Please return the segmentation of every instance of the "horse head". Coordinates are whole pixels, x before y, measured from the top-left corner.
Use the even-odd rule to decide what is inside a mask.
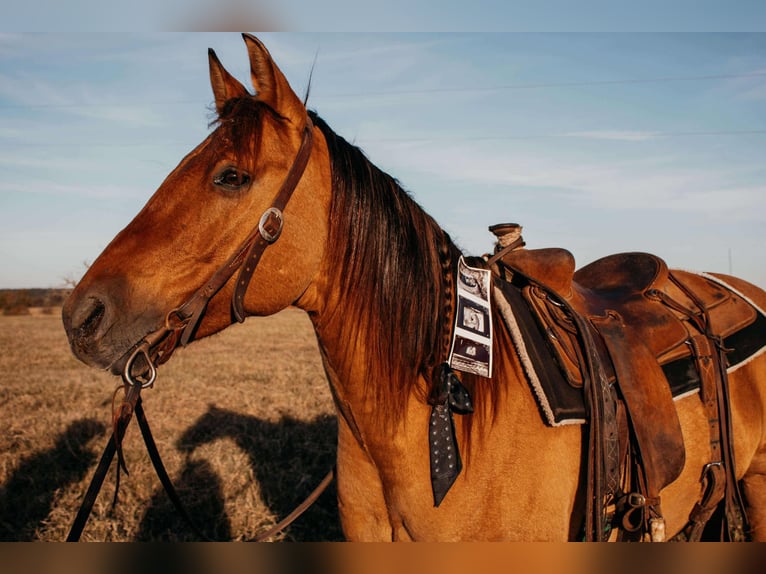
[[[249,35],[243,35],[248,50],[254,96],[223,67],[213,51],[209,51],[209,70],[217,115],[213,131],[170,173],[138,215],[112,241],[84,275],[63,308],[63,321],[73,351],[79,359],[90,365],[121,372],[132,349],[148,334],[159,330],[192,298],[203,312],[193,326],[195,339],[223,330],[233,322],[232,303],[240,268],[248,265],[245,256],[255,241],[269,244],[242,289],[237,316],[273,314],[303,298],[311,300],[310,286],[322,259],[327,236],[330,172],[324,138],[310,136],[314,130],[305,108],[261,42]],[[314,140],[305,158],[305,167],[294,178],[289,199],[273,217],[275,203],[303,146]],[[273,218],[271,234],[263,229],[263,221]],[[215,293],[205,293],[213,276],[216,280]]]

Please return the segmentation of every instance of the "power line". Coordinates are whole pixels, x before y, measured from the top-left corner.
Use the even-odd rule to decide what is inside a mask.
[[[358,137],[356,142],[363,143],[420,143],[458,141],[494,141],[548,139],[587,139],[593,141],[599,141],[610,142],[621,141],[629,143],[646,141],[665,138],[688,137],[730,136],[751,135],[766,135],[766,129],[759,129],[755,130],[732,130],[667,132],[659,131],[650,131],[637,133],[636,136],[600,135],[596,132],[577,132],[542,134],[513,134],[470,136],[429,136],[417,138],[372,138]]]
[[[363,145],[370,143],[426,143],[433,142],[444,143],[462,141],[503,141],[549,139],[586,139],[592,141],[637,143],[659,139],[697,137],[766,135],[766,129],[747,130],[682,131],[647,131],[625,136],[605,134],[591,131],[542,134],[516,134],[463,136],[459,135],[439,135],[419,137],[385,138],[369,137],[358,137],[355,142]],[[133,142],[129,143],[109,142],[91,142],[80,144],[74,142],[50,143],[0,141],[0,147],[15,147],[36,148],[40,147],[95,148],[127,148],[160,147],[164,148],[190,146],[194,142]]]
[[[136,108],[141,107],[164,106],[187,105],[191,104],[200,105],[200,100],[177,100],[175,101],[161,101],[135,102],[127,104],[123,102],[117,103],[65,103],[55,104],[51,103],[39,104],[0,104],[0,109],[66,109],[89,108]]]
[[[399,95],[406,95],[481,92],[559,88],[657,83],[720,80],[724,79],[753,78],[766,76],[766,70],[747,73],[733,74],[719,74],[692,76],[668,76],[662,77],[606,80],[592,80],[561,82],[549,82],[506,84],[494,86],[477,86],[408,89],[330,93],[322,95],[322,99]],[[155,101],[137,102],[129,104],[121,103],[68,103],[54,104],[50,103],[40,104],[0,104],[0,109],[49,109],[122,107],[126,106],[135,107],[166,106],[200,104],[200,100],[174,100],[170,101]]]
[[[560,82],[552,82],[509,84],[504,85],[440,88],[412,89],[393,90],[373,92],[363,92],[326,94],[326,98],[338,97],[338,98],[367,96],[423,94],[434,93],[451,93],[516,90],[554,88],[567,87],[602,86],[632,84],[714,80],[757,77],[766,76],[766,71],[760,71],[751,73],[737,74],[725,74],[690,76],[672,76],[649,78]]]

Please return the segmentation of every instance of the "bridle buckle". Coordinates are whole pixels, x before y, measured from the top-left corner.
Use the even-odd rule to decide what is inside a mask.
[[[261,237],[270,244],[274,243],[279,237],[283,227],[284,219],[282,211],[275,207],[271,207],[264,212],[259,221],[258,227]]]
[[[150,355],[148,342],[144,340],[132,353],[128,359],[125,365],[122,378],[127,385],[134,386],[140,386],[141,389],[152,387],[157,377],[157,371]],[[134,375],[132,371],[135,363],[139,356],[142,356],[148,369],[148,374],[140,374]]]

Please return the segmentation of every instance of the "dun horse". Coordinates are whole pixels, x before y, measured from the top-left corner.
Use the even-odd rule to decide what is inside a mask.
[[[758,344],[735,366],[723,364],[729,359],[704,296],[695,296],[695,282],[750,311],[762,333],[766,293],[738,278],[670,273],[657,258],[633,254],[637,267],[613,259],[567,278],[568,259],[560,254],[506,249],[491,259],[465,258],[442,230],[394,180],[333,131],[297,97],[263,45],[246,34],[254,96],[208,52],[217,119],[210,135],[183,159],[130,224],[117,235],[84,276],[65,305],[62,317],[74,354],[86,364],[141,379],[180,344],[209,336],[248,316],[273,314],[291,305],[304,309],[313,323],[338,415],[337,491],[344,536],[352,540],[599,540],[630,529],[658,541],[686,531],[696,509],[725,500],[721,480],[745,503],[739,530],[754,540],[766,540],[766,355]],[[596,352],[584,345],[571,356],[586,393],[601,390],[586,402],[586,419],[578,424],[558,424],[542,416],[540,397],[530,389],[533,368],[524,361],[510,303],[498,300],[509,285],[545,288],[547,302],[560,295],[556,309],[585,318],[597,331],[575,333],[578,342],[595,344]],[[492,374],[457,373],[447,366],[459,312],[459,264],[492,273]],[[685,372],[700,384],[674,400],[641,373],[657,374],[657,357],[671,348],[654,348],[638,372],[621,364],[620,355],[632,362],[647,349],[634,334],[655,336],[657,320],[643,331],[629,322],[647,322],[642,305],[663,305],[688,331],[674,356],[708,339],[714,352],[692,354]],[[446,482],[429,434],[435,425],[452,467]],[[661,302],[644,303],[650,294],[686,302],[673,309]],[[710,412],[719,412],[722,419],[711,436]],[[545,357],[558,368],[566,361],[551,352]],[[620,486],[608,486],[616,461]],[[710,394],[722,406],[722,411],[710,411]],[[474,311],[468,328],[481,329]],[[545,266],[547,255],[565,263]],[[606,328],[611,319],[629,329]],[[677,284],[693,285],[679,296]],[[718,446],[728,435],[731,449]],[[667,459],[673,468],[656,470]],[[726,465],[726,473],[706,472]],[[595,303],[612,300],[614,308]],[[627,341],[635,346],[614,350]]]

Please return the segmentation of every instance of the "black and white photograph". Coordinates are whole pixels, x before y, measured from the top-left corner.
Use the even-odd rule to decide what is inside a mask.
[[[460,298],[458,305],[458,324],[462,328],[476,333],[484,337],[490,337],[490,321],[488,309],[485,307],[479,306],[466,299]]]
[[[485,377],[490,377],[489,367],[490,351],[489,346],[480,342],[457,335],[455,341],[452,358],[452,364],[453,368]]]
[[[457,370],[476,374],[490,378],[492,371],[492,333],[491,302],[489,296],[489,289],[491,282],[490,272],[486,269],[474,268],[467,265],[463,256],[458,260],[457,301],[453,339],[449,362],[450,366]]]
[[[458,269],[459,287],[465,292],[481,299],[487,301],[489,297],[489,276],[484,270],[472,268],[465,265],[462,259]]]

